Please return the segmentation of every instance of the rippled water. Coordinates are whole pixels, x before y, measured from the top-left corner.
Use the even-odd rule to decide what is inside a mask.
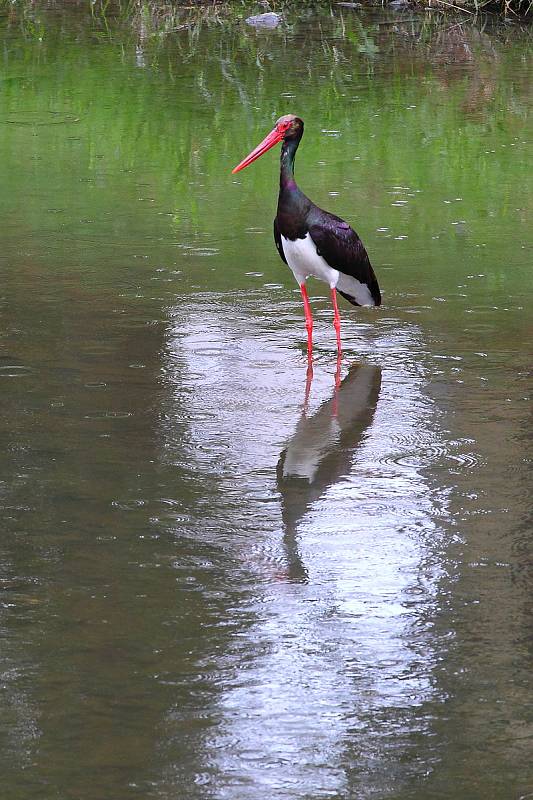
[[[1,327],[0,331],[2,556],[0,560],[1,771],[5,798],[232,798],[418,798],[517,800],[533,794],[531,408],[531,43],[519,25],[468,27],[459,21],[345,11],[290,16],[277,31],[254,31],[234,18],[154,37],[117,19],[103,20],[56,7],[2,18],[3,73],[0,88]],[[307,122],[296,174],[311,198],[354,223],[370,253],[385,296],[381,309],[341,308],[345,354],[339,365],[326,286],[309,284],[316,317],[313,375],[308,371],[300,293],[270,240],[277,185],[277,156],[270,154],[235,178],[229,171],[287,110],[299,112]]]

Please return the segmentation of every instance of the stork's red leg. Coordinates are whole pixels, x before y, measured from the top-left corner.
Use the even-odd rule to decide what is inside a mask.
[[[335,390],[337,394],[341,384],[341,376],[342,356],[341,352],[338,352],[337,357],[336,369],[335,378]]]
[[[337,354],[337,359],[335,376],[334,393],[333,397],[332,414],[333,417],[337,417],[338,413],[338,399],[339,391],[341,383],[341,377],[342,355],[340,349]]]
[[[340,332],[340,317],[337,302],[336,293],[336,289],[332,287],[331,291],[331,295],[334,311],[334,325],[336,333],[337,345],[339,355],[342,351]]]
[[[313,322],[311,309],[306,289],[305,284],[301,284],[300,287],[304,305],[305,319],[305,323],[307,331],[308,339],[308,356],[310,356],[312,349],[312,336]]]
[[[306,374],[306,382],[304,404],[303,412],[304,416],[307,416],[311,388],[313,377],[313,365],[312,356],[310,351],[308,351],[308,362]]]

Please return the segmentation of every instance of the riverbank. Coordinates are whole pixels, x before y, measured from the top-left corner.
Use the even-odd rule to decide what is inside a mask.
[[[482,12],[524,18],[530,15],[533,9],[533,0],[387,0],[380,1],[364,0],[357,2],[321,2],[321,0],[299,0],[295,2],[288,0],[265,0],[257,3],[258,8],[264,12],[271,11],[279,13],[288,8],[309,9],[326,6],[356,10],[367,8],[388,7],[395,10],[412,9],[423,9],[427,11],[446,12],[453,11],[470,15],[476,15]],[[134,12],[140,10],[159,15],[173,16],[181,10],[189,10],[194,7],[221,11],[224,7],[228,12],[236,8],[249,9],[250,3],[239,0],[232,2],[213,0],[188,0],[184,2],[168,2],[168,0],[127,0],[121,4],[130,8]],[[105,1],[101,4],[107,7],[110,3]]]
[[[325,10],[355,12],[380,8],[392,10],[399,13],[411,10],[424,11],[430,14],[456,14],[474,18],[482,14],[488,14],[512,20],[530,20],[533,10],[533,0],[381,0],[363,0],[355,2],[326,2],[319,0],[261,0],[254,4],[246,0],[189,0],[172,2],[168,0],[91,0],[77,0],[76,5],[81,8],[85,5],[93,16],[119,15],[135,23],[153,28],[163,28],[167,30],[178,30],[182,27],[187,27],[192,16],[219,21],[241,16],[257,15],[271,11],[281,16],[321,8]],[[41,8],[58,8],[74,5],[63,0],[0,0],[0,9],[8,13],[30,14]]]

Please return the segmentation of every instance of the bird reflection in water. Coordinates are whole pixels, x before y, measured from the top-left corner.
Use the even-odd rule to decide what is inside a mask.
[[[337,365],[333,394],[310,417],[308,413],[309,399],[313,376],[312,363],[308,365],[305,396],[302,415],[286,448],[282,451],[277,466],[277,484],[281,497],[281,507],[284,530],[284,543],[288,567],[288,579],[295,582],[307,582],[308,576],[300,555],[297,540],[297,528],[299,522],[312,504],[349,471],[355,451],[372,422],[378,400],[381,384],[381,369],[376,366],[355,363],[349,369],[344,379],[340,381],[340,356]]]

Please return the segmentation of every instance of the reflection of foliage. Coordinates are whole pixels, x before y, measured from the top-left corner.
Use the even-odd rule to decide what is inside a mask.
[[[515,26],[501,26],[494,31],[473,25],[424,18],[345,13],[287,16],[287,24],[271,32],[258,32],[243,25],[202,21],[164,36],[143,36],[119,15],[92,16],[81,3],[77,11],[33,12],[47,33],[38,47],[27,37],[25,47],[6,50],[0,101],[5,124],[0,141],[0,163],[27,160],[36,141],[13,126],[16,111],[29,110],[34,120],[53,111],[64,113],[73,129],[58,137],[56,127],[39,127],[40,142],[47,141],[50,163],[35,162],[44,183],[58,186],[58,196],[50,205],[75,209],[83,196],[84,207],[78,218],[113,220],[114,230],[128,234],[157,207],[161,216],[149,217],[157,235],[168,235],[162,223],[175,218],[181,240],[226,242],[237,217],[268,219],[274,201],[276,161],[254,168],[254,176],[236,185],[229,170],[263,135],[273,119],[287,111],[301,112],[309,124],[297,166],[303,187],[318,201],[353,221],[364,217],[366,232],[387,227],[396,235],[408,230],[415,240],[428,240],[449,211],[462,218],[467,213],[443,201],[461,196],[477,212],[470,224],[471,235],[483,239],[486,222],[496,216],[515,224],[517,207],[526,217],[532,206],[531,192],[523,178],[528,169],[524,143],[531,105],[531,84],[524,66],[531,51],[530,39]],[[42,225],[42,204],[31,183],[22,186],[20,174],[3,175],[5,213],[9,213],[10,197],[25,197],[25,216],[36,228]],[[131,192],[129,174],[141,175],[148,188],[135,190],[137,220],[115,216],[123,193]],[[256,259],[254,238],[240,243],[243,258]],[[393,191],[405,205],[390,206]],[[488,142],[495,138],[500,149],[493,153]],[[339,198],[327,195],[332,186],[340,190]],[[4,20],[3,25],[19,25],[17,17]]]
[[[39,42],[43,40],[45,33],[45,26],[39,12],[38,4],[30,0],[0,0],[0,12],[3,11],[8,14],[8,17],[11,22],[18,25],[23,34],[27,39]]]
[[[155,36],[162,36],[185,29],[192,29],[201,25],[220,24],[227,19],[230,12],[228,5],[224,3],[210,4],[189,4],[185,6],[170,2],[154,2],[154,0],[120,0],[115,5],[114,9],[109,9],[108,3],[103,8],[100,0],[94,4],[95,11],[104,15],[110,11],[117,12],[123,20],[128,20],[139,32],[142,37]]]

